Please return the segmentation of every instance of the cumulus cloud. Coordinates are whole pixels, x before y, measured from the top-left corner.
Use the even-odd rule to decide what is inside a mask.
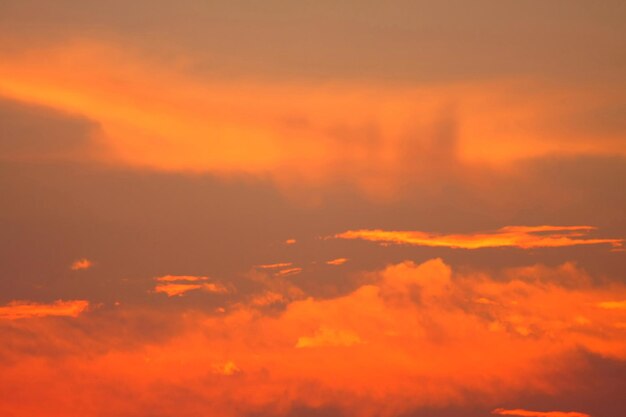
[[[442,247],[468,249],[475,249],[501,247],[515,247],[523,249],[585,245],[607,244],[615,248],[622,248],[625,239],[607,238],[591,238],[586,236],[596,228],[590,226],[507,226],[494,231],[468,234],[441,234],[418,231],[389,231],[377,229],[369,230],[351,230],[332,236],[341,239],[357,239],[378,242],[382,244],[402,244],[418,246]]]
[[[288,291],[267,290],[266,303],[279,302],[284,306],[280,311],[259,309],[253,298],[231,305],[222,314],[187,312],[178,321],[179,332],[171,338],[125,350],[109,347],[104,333],[97,338],[101,346],[84,345],[85,356],[60,364],[62,374],[81,373],[80,381],[93,379],[94,383],[86,387],[69,378],[59,380],[53,372],[34,360],[17,361],[0,376],[0,387],[8,399],[0,409],[9,413],[37,393],[31,414],[42,415],[36,404],[55,405],[55,409],[69,410],[72,405],[60,402],[58,393],[70,391],[91,397],[96,409],[74,409],[74,413],[89,416],[104,412],[132,415],[140,410],[187,416],[220,408],[229,416],[240,416],[261,411],[268,415],[284,415],[297,404],[309,407],[332,406],[356,416],[393,416],[419,408],[512,400],[523,393],[556,393],[580,382],[566,376],[584,370],[585,360],[580,351],[620,361],[626,360],[626,337],[618,324],[626,322],[626,312],[616,309],[609,315],[596,305],[611,298],[626,299],[626,286],[597,284],[587,274],[570,263],[555,267],[536,266],[508,269],[495,276],[485,272],[457,272],[438,258],[423,263],[403,262],[366,276],[368,281],[352,292],[334,298],[288,297]],[[123,380],[124,391],[139,401],[109,401],[108,389]],[[61,341],[65,334],[50,328]],[[148,387],[161,386],[163,391],[144,390]]]
[[[77,317],[88,308],[89,302],[85,300],[74,300],[68,301],[58,300],[50,304],[42,303],[38,303],[26,301],[13,301],[6,305],[0,307],[0,319],[7,319],[11,320],[38,317],[55,316]]]

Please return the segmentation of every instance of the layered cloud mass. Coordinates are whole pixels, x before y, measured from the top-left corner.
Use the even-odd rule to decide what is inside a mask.
[[[0,0],[0,417],[617,417],[626,416],[626,145],[626,3],[622,0],[432,1],[342,2],[154,0],[146,1]]]
[[[12,99],[39,104],[86,117],[98,126],[90,145],[62,156],[82,160],[98,160],[103,163],[170,171],[269,175],[280,184],[289,185],[295,180],[317,186],[345,179],[372,193],[387,194],[407,176],[456,175],[463,166],[480,162],[506,166],[515,160],[558,153],[604,155],[609,154],[626,155],[625,130],[594,132],[593,141],[585,129],[572,129],[582,114],[593,113],[598,108],[619,106],[622,98],[609,91],[563,88],[525,79],[509,79],[398,87],[382,83],[336,82],[313,87],[306,83],[259,82],[254,80],[229,81],[188,73],[182,64],[159,61],[111,43],[76,40],[70,43],[47,48],[35,48],[3,58],[0,68],[0,94]]]
[[[626,298],[626,285],[598,282],[574,265],[566,264],[553,268],[539,265],[502,271],[498,278],[482,272],[457,273],[438,258],[419,264],[404,262],[367,276],[367,282],[341,298],[319,299],[283,293],[284,307],[279,314],[269,315],[253,303],[235,303],[216,316],[195,311],[171,317],[172,324],[126,341],[119,339],[124,331],[113,324],[123,318],[124,327],[146,315],[156,322],[162,313],[121,308],[79,317],[77,324],[34,318],[3,326],[3,332],[14,331],[14,343],[3,346],[2,412],[9,415],[56,415],[78,415],[176,413],[181,416],[201,415],[218,407],[224,415],[247,415],[260,412],[282,415],[299,406],[314,407],[333,406],[352,416],[399,415],[419,407],[507,402],[521,392],[554,393],[570,390],[585,382],[571,378],[586,370],[585,353],[615,360],[626,360],[626,311],[618,308],[607,313],[600,304]],[[582,413],[537,412],[499,409],[494,414],[528,416],[587,416]],[[136,401],[111,400],[111,390],[122,390]],[[29,353],[20,349],[34,331],[38,334]],[[61,392],[74,392],[82,401],[66,401]]]

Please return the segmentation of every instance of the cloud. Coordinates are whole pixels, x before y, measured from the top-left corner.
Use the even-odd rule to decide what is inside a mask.
[[[285,262],[283,263],[263,264],[254,266],[257,268],[264,269],[271,269],[287,267],[294,265],[290,262]]]
[[[164,276],[155,278],[156,281],[161,282],[190,282],[205,281],[209,279],[208,277],[202,276],[187,276],[171,275],[168,275]]]
[[[280,263],[266,264],[256,265],[255,268],[263,270],[272,270],[273,275],[277,277],[281,277],[298,274],[304,270],[300,267],[294,267],[292,262],[285,262],[284,263]]]
[[[492,232],[465,234],[440,234],[417,231],[387,231],[378,229],[368,230],[351,230],[332,236],[339,239],[358,239],[376,242],[383,244],[404,244],[408,245],[470,249],[476,249],[502,247],[513,247],[525,249],[587,245],[609,244],[614,248],[622,247],[625,239],[591,238],[585,237],[596,228],[588,226],[507,226]]]
[[[56,316],[77,317],[88,308],[89,302],[85,300],[74,300],[68,301],[58,300],[49,304],[21,301],[13,301],[6,305],[0,307],[0,319],[6,319],[11,320],[38,317]]]
[[[626,299],[625,285],[595,283],[588,274],[569,263],[554,268],[538,265],[503,270],[496,275],[482,271],[458,272],[438,258],[423,263],[403,262],[365,275],[363,284],[355,290],[333,298],[289,297],[288,291],[268,290],[278,295],[265,294],[269,303],[281,303],[282,309],[260,309],[253,298],[233,304],[219,314],[186,309],[176,316],[176,332],[167,338],[121,346],[111,345],[108,334],[114,326],[103,325],[102,318],[90,328],[91,316],[81,317],[81,327],[92,336],[79,338],[60,327],[48,327],[37,330],[55,340],[60,349],[71,349],[72,357],[53,370],[39,359],[28,357],[22,344],[12,343],[0,345],[0,353],[16,359],[0,374],[0,389],[7,394],[0,410],[9,414],[25,404],[32,404],[29,415],[47,415],[40,408],[53,406],[65,415],[80,415],[156,413],[189,416],[218,409],[233,417],[253,414],[286,415],[296,406],[335,408],[359,417],[403,415],[421,408],[490,404],[522,398],[529,394],[570,395],[585,381],[586,354],[617,361],[626,361],[626,338],[618,324],[626,322],[626,311],[615,310],[609,315],[596,305],[610,298]],[[141,311],[118,308],[107,320],[114,324],[136,315],[164,318],[157,307],[143,307]],[[70,391],[90,400],[89,405],[63,401],[60,393]],[[111,395],[111,389],[121,389],[126,396]],[[15,327],[7,334],[22,334]],[[57,374],[78,376],[59,379]]]
[[[326,264],[330,265],[337,266],[341,265],[347,262],[349,260],[346,258],[337,258],[332,260],[326,261]]]
[[[362,343],[362,341],[358,335],[352,332],[337,330],[325,327],[320,327],[313,336],[303,336],[299,337],[296,344],[296,348],[328,347],[336,347],[341,346],[348,347],[357,344]]]
[[[392,85],[381,83],[338,82],[312,86],[308,83],[247,80],[229,81],[191,72],[171,62],[164,62],[118,44],[82,40],[43,48],[35,48],[5,57],[0,68],[0,93],[8,97],[81,115],[100,126],[98,142],[103,148],[89,150],[75,156],[79,160],[88,160],[143,169],[183,172],[207,172],[225,176],[247,174],[270,177],[282,187],[296,188],[303,184],[313,188],[346,181],[365,191],[375,194],[392,193],[409,178],[418,183],[432,186],[431,179],[456,177],[474,164],[486,162],[503,167],[519,159],[558,154],[626,155],[623,133],[591,128],[593,136],[568,127],[588,113],[598,113],[597,108],[612,107],[620,99],[610,92],[545,86],[527,81],[469,82],[450,85]],[[111,79],[120,81],[112,86]]]
[[[73,270],[83,270],[91,268],[93,266],[93,262],[85,258],[80,258],[82,259],[77,260],[71,264],[70,269]]]
[[[276,272],[275,273],[276,276],[285,277],[283,276],[293,275],[301,273],[303,269],[299,267],[295,267],[291,268],[287,268],[281,269]]]
[[[621,310],[626,310],[626,300],[622,300],[624,301],[603,301],[597,304],[598,307],[603,309],[614,310],[616,309]]]
[[[199,290],[212,293],[224,293],[228,292],[226,288],[219,284],[207,282],[210,278],[202,276],[189,276],[167,275],[165,276],[155,278],[155,281],[160,282],[164,282],[164,284],[157,284],[154,289],[154,292],[159,293],[165,293],[168,297],[177,296],[181,296],[190,291]]]
[[[70,159],[91,150],[93,135],[97,130],[97,125],[85,118],[70,114],[43,106],[30,105],[17,101],[9,100],[3,97],[0,91],[0,124],[3,128],[0,132],[0,160],[34,160],[45,161]]]
[[[236,366],[236,364],[232,361],[226,361],[226,362],[214,365],[213,369],[216,374],[228,376],[234,375],[242,371]]]
[[[492,414],[513,416],[522,417],[592,417],[588,414],[576,412],[571,412],[549,411],[548,412],[532,411],[520,409],[513,409],[509,410],[500,408],[493,410]]]

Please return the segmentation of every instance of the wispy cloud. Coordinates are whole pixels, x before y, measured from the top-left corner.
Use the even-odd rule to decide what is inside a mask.
[[[205,276],[191,276],[168,275],[164,276],[155,278],[156,281],[163,282],[190,282],[207,281],[209,278]]]
[[[157,293],[164,293],[170,297],[175,296],[181,296],[190,291],[199,290],[212,293],[226,293],[227,289],[220,284],[209,282],[209,278],[204,276],[190,276],[186,275],[182,276],[174,275],[167,275],[165,276],[155,278],[155,281],[159,282],[153,290]]]
[[[349,260],[346,258],[337,258],[332,260],[326,261],[326,264],[330,265],[337,266],[341,265],[347,262]]]
[[[532,411],[521,409],[511,409],[509,410],[500,408],[492,411],[493,414],[499,415],[503,415],[521,417],[591,417],[589,414],[576,412],[548,411],[546,412],[536,411]]]
[[[286,262],[282,263],[278,263],[266,264],[256,265],[255,268],[266,269],[275,269],[289,267],[294,264],[290,262]]]
[[[68,301],[58,300],[49,304],[24,301],[14,301],[4,306],[0,306],[0,319],[8,319],[10,320],[36,317],[57,316],[76,317],[88,308],[89,302],[85,300],[74,300]]]
[[[554,120],[576,120],[605,101],[609,106],[616,98],[605,92],[552,88],[528,88],[527,82],[509,81],[466,82],[452,85],[392,86],[382,83],[337,82],[331,86],[243,80],[230,81],[185,72],[178,66],[114,43],[76,41],[72,43],[30,50],[26,53],[0,57],[0,90],[8,97],[83,115],[102,126],[102,144],[107,151],[96,156],[112,163],[169,171],[269,174],[280,184],[323,184],[346,179],[360,188],[372,192],[392,189],[407,178],[407,171],[449,173],[467,161],[507,162],[521,158],[554,154],[626,154],[620,134],[610,134],[596,127],[591,142],[588,134],[569,128],[554,128]],[[451,121],[446,110],[452,101],[457,109]],[[102,82],[107,79],[119,79],[119,86]],[[87,68],[78,76],[68,77],[68,73]],[[411,148],[407,147],[407,135],[412,137]],[[519,123],[507,123],[513,116]],[[508,106],[498,105],[505,99]],[[558,123],[568,127],[573,123]]]
[[[82,270],[91,268],[93,266],[93,262],[88,259],[84,258],[75,261],[71,264],[70,269],[73,270]]]
[[[287,268],[281,269],[276,272],[275,271],[275,275],[281,277],[298,274],[302,272],[303,269],[299,267],[294,267],[292,268]]]
[[[616,247],[622,247],[624,239],[608,238],[591,238],[586,236],[596,228],[590,226],[508,226],[494,231],[464,234],[441,234],[418,231],[389,231],[378,229],[371,229],[351,230],[332,236],[341,239],[357,239],[377,242],[383,244],[401,244],[418,246],[441,247],[467,249],[474,249],[504,247],[512,247],[524,249],[606,244]]]

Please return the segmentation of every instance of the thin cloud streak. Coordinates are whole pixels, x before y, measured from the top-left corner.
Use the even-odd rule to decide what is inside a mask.
[[[337,266],[342,265],[348,261],[348,259],[346,258],[337,258],[332,260],[326,261],[326,264],[334,266]]]
[[[284,263],[280,263],[266,264],[256,265],[255,268],[266,269],[273,269],[280,268],[289,267],[294,264],[290,262],[282,262]]]
[[[281,269],[276,272],[275,275],[281,277],[298,274],[302,272],[303,270],[302,268],[298,267],[295,267],[291,268]]]
[[[507,226],[492,232],[465,234],[439,234],[420,231],[389,231],[378,229],[351,230],[331,236],[338,239],[363,240],[377,242],[383,244],[401,244],[417,246],[442,247],[473,250],[474,249],[505,247],[513,247],[523,249],[564,247],[583,245],[592,245],[607,244],[615,248],[622,248],[625,239],[591,238],[585,237],[596,228],[588,226]]]
[[[536,411],[532,411],[521,409],[511,409],[509,410],[500,408],[492,411],[492,414],[501,415],[513,416],[520,417],[593,417],[588,414],[576,412],[572,412],[550,411],[546,412]]]
[[[200,290],[211,293],[224,293],[228,292],[226,288],[219,284],[208,282],[209,278],[204,276],[170,275],[155,278],[155,281],[160,282],[154,288],[153,292],[160,293],[165,293],[168,297],[179,296],[183,296],[185,293],[196,290]]]
[[[54,316],[77,317],[89,307],[89,302],[85,300],[74,300],[68,301],[58,300],[49,304],[24,301],[13,301],[4,306],[0,307],[0,319],[6,319],[11,320],[41,317]]]
[[[169,275],[164,276],[155,278],[156,281],[161,282],[190,282],[205,281],[210,278],[203,276],[189,276]]]

